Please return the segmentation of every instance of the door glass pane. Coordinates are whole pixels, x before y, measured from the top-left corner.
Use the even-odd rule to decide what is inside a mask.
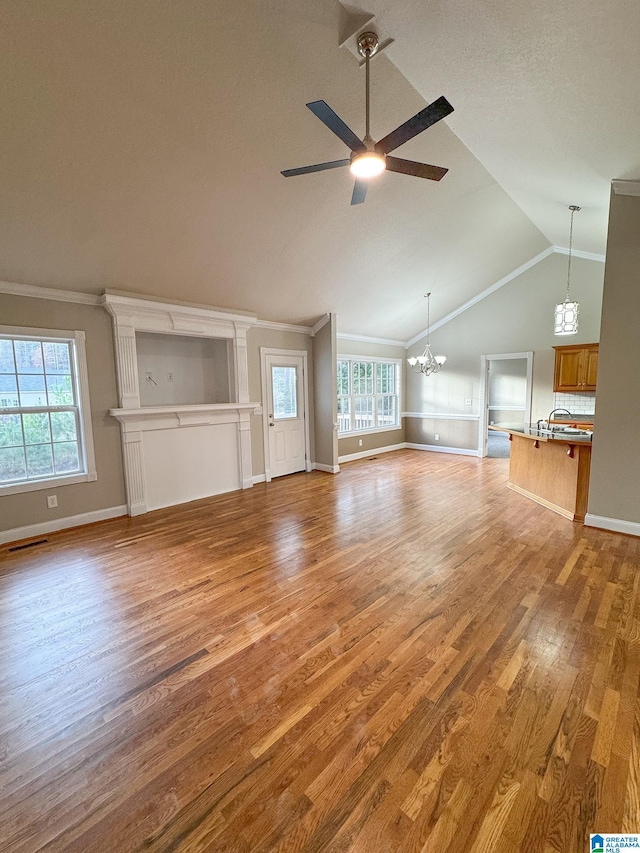
[[[297,418],[297,371],[296,367],[277,366],[272,366],[272,392],[274,409],[273,414],[274,419]]]

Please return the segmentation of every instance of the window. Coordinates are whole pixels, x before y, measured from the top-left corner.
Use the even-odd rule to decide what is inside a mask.
[[[271,369],[272,373],[273,415],[274,420],[282,419],[297,418],[297,367],[277,366],[273,365]]]
[[[373,430],[391,429],[399,427],[399,373],[400,363],[396,361],[377,361],[354,357],[339,357],[337,368],[339,434]]]
[[[84,333],[0,327],[0,495],[43,488],[56,484],[65,484],[96,479],[90,424],[88,390],[84,345]]]

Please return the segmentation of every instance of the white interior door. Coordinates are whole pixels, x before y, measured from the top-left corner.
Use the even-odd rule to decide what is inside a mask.
[[[301,356],[270,354],[265,357],[267,415],[268,479],[306,470],[305,445],[305,390],[304,361]]]

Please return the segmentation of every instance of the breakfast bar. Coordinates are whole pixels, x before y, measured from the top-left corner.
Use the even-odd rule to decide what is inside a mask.
[[[571,520],[583,522],[587,509],[591,456],[591,431],[566,428],[562,430],[540,429],[533,425],[529,426],[501,425],[492,425],[490,429],[507,432],[511,443],[508,487]]]

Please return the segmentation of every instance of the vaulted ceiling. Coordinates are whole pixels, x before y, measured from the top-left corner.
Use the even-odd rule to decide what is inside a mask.
[[[253,312],[264,319],[310,324],[329,311],[336,312],[343,332],[405,340],[425,328],[423,293],[432,291],[432,320],[444,316],[552,244],[567,246],[570,203],[584,207],[575,223],[574,247],[587,252],[604,253],[610,180],[640,176],[639,4],[625,0],[586,4],[580,0],[429,0],[368,0],[366,8],[343,7],[333,0],[55,0],[3,0],[0,6],[0,279],[95,293],[110,288]],[[304,105],[322,98],[361,136],[364,132],[364,74],[353,54],[339,43],[350,27],[374,15],[373,27],[395,42],[372,63],[372,136],[380,138],[441,94],[453,104],[456,112],[394,153],[450,169],[440,183],[386,173],[372,185],[364,205],[350,206],[352,183],[347,168],[286,179],[280,170],[347,156],[346,148]]]

